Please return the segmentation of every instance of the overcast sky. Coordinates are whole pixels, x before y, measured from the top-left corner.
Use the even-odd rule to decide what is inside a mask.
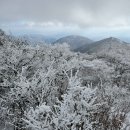
[[[128,35],[130,32],[130,0],[0,0],[0,28],[1,28],[7,31],[12,31],[10,32],[18,34],[27,33],[41,33],[44,35],[49,35],[51,36],[56,35],[60,36],[64,35],[75,34],[83,35],[92,38],[99,39],[104,37],[113,36],[125,39],[125,40],[129,40],[129,36]]]

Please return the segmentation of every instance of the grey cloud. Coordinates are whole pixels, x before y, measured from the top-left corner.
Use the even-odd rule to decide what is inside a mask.
[[[75,24],[81,27],[96,26],[116,26],[121,26],[129,24],[129,20],[130,14],[129,15],[130,10],[129,6],[130,4],[130,0],[0,0],[0,22],[9,22],[24,21],[45,22],[52,21],[52,22],[56,21],[60,22],[64,24]]]

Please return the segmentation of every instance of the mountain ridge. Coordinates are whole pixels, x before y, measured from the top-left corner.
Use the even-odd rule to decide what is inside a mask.
[[[53,43],[53,44],[60,43],[58,44],[66,43],[70,45],[70,49],[73,50],[74,50],[84,45],[89,44],[93,42],[92,40],[86,37],[78,35],[70,35],[60,38]]]
[[[108,37],[110,38],[107,38],[94,42],[91,44],[84,46],[83,45],[80,49],[79,47],[77,50],[74,51],[78,51],[83,53],[87,52],[85,53],[96,53],[96,52],[100,50],[98,49],[102,50],[106,48],[106,49],[109,48],[109,50],[113,48],[113,47],[116,48],[114,47],[125,46],[129,46],[129,43],[123,41],[117,38],[113,37]]]

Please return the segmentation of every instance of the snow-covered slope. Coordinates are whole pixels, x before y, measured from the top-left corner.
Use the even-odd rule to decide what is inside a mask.
[[[83,46],[80,48],[79,49],[80,52],[96,53],[106,52],[107,53],[116,49],[116,50],[119,49],[119,50],[122,49],[128,49],[129,47],[128,48],[129,45],[127,43],[120,40],[116,38],[112,37],[108,38],[107,38],[100,41],[98,41],[94,43],[89,45]]]
[[[54,44],[59,43],[59,44],[66,43],[70,45],[70,49],[73,50],[74,50],[81,47],[82,46],[92,43],[93,41],[85,37],[76,35],[72,35],[68,36],[61,38],[54,42]]]
[[[92,44],[79,48],[80,52],[84,52],[85,54],[85,52],[91,54],[96,54],[97,56],[101,56],[105,55],[113,57],[117,59],[121,59],[124,62],[129,62],[130,64],[130,45],[127,43],[116,38],[112,37],[108,38],[107,38],[100,41],[98,41]]]
[[[4,32],[0,31],[0,43],[1,41],[0,50],[0,130],[11,130],[10,125],[15,129],[21,130],[22,128],[33,130],[57,130],[55,129],[64,130],[72,129],[74,130],[78,129],[87,130],[85,129],[94,130],[124,130],[129,125],[129,121],[130,105],[130,65],[122,64],[122,62],[130,60],[129,49],[126,43],[114,38],[109,38],[96,43],[95,44],[96,49],[91,51],[91,53],[97,53],[97,55],[90,55],[83,53],[73,53],[68,47],[63,44],[43,45],[32,46],[27,44],[12,37],[6,35]],[[120,62],[111,62],[105,57],[100,57],[99,54],[105,54],[117,56],[122,56],[121,61]],[[113,61],[113,58],[109,58]],[[6,125],[7,127],[3,129]]]
[[[80,49],[81,52],[86,52],[90,54],[93,53],[99,54],[102,53],[110,53],[114,52],[123,53],[123,51],[126,51],[130,49],[130,45],[127,43],[116,38],[112,37],[108,38],[107,38],[100,41],[98,41],[92,44],[84,46],[83,45]]]

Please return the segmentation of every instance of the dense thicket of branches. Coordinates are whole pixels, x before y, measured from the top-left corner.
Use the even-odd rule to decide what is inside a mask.
[[[5,128],[9,124],[14,127],[15,130],[116,130],[125,129],[125,127],[129,126],[129,122],[127,119],[130,109],[130,67],[129,63],[123,63],[124,59],[120,60],[116,58],[116,55],[112,56],[101,56],[91,55],[76,53],[71,52],[67,44],[59,45],[41,45],[31,46],[22,41],[14,39],[6,35],[1,30],[0,37],[0,120],[5,126]]]

